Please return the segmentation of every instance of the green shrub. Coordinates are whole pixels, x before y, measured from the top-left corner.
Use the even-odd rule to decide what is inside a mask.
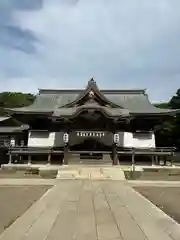
[[[17,171],[12,167],[4,167],[0,169],[0,172],[3,173],[14,173]]]
[[[128,180],[134,180],[139,179],[142,174],[142,172],[140,171],[133,171],[135,172],[131,171],[124,171],[125,178]]]
[[[170,171],[169,169],[169,174],[167,175],[172,176],[180,176],[180,169],[171,169]]]
[[[144,168],[143,171],[146,172],[154,172],[152,173],[156,172],[159,172],[159,169],[157,168]]]
[[[27,168],[25,172],[25,174],[34,175],[39,175],[39,169],[37,168]]]
[[[58,171],[54,169],[40,169],[39,171],[39,175],[43,178],[52,179],[56,178],[57,174]]]

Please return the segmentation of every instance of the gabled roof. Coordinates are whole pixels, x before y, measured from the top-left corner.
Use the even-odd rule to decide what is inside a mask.
[[[0,133],[12,133],[15,132],[13,133],[21,132],[25,130],[28,130],[29,129],[29,125],[23,125],[21,126],[13,126],[15,127],[11,126],[6,126],[0,127]]]
[[[0,125],[0,133],[6,133],[21,132],[25,130],[28,130],[29,129],[29,125],[25,124],[23,124],[15,119],[14,119],[10,116],[0,116],[0,123],[3,123],[1,124]],[[8,122],[8,120],[11,120],[11,122]]]
[[[172,115],[176,114],[180,110],[164,109],[158,108],[151,104],[146,93],[144,89],[136,90],[99,90],[95,81],[92,78],[88,83],[88,84],[85,90],[77,90],[79,89],[71,90],[62,90],[44,89],[40,89],[38,94],[33,104],[27,107],[13,109],[9,109],[9,112],[13,113],[32,114],[45,114],[57,116],[67,116],[75,115],[79,112],[85,109],[89,108],[102,111],[106,114],[112,117],[117,116],[122,117],[122,115],[126,116],[135,115]],[[86,104],[88,101],[89,94],[93,94],[92,99],[96,98],[94,99],[100,104]]]
[[[0,116],[0,122],[3,122],[9,119],[11,119],[11,117],[7,116]]]
[[[0,126],[12,126],[10,127],[15,126],[21,126],[23,123],[19,121],[11,116],[0,116]]]
[[[96,83],[92,77],[89,81],[87,86],[85,90],[81,93],[78,96],[74,101],[64,106],[67,107],[73,106],[83,101],[83,99],[87,97],[89,99],[95,98],[96,97],[99,101],[101,103],[105,105],[107,105],[107,104],[113,107],[119,107],[118,105],[112,102],[107,98],[106,97],[99,89]]]
[[[88,107],[88,111],[89,110],[99,111],[108,117],[112,118],[116,117],[127,118],[125,117],[130,117],[129,111],[125,109],[119,108],[110,108],[102,106],[90,106],[92,107]],[[70,118],[74,117],[87,110],[87,106],[86,105],[82,105],[82,106],[77,107],[61,108],[57,109],[53,112],[53,116],[56,117],[66,117]]]

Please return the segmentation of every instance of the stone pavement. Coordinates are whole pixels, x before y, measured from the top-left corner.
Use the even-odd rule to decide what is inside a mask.
[[[50,240],[62,239],[63,240],[151,240],[180,240],[180,225],[178,224],[134,190],[127,184],[123,181],[67,180],[56,180],[56,185],[46,192],[44,196],[27,210],[23,215],[0,236],[0,240]]]

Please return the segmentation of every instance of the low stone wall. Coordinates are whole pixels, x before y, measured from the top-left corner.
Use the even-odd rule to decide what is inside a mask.
[[[159,167],[155,168],[151,167],[147,167],[143,168],[144,167],[136,169],[137,170],[133,172],[132,170],[124,170],[124,173],[127,180],[156,180],[173,181],[180,181],[180,167]]]

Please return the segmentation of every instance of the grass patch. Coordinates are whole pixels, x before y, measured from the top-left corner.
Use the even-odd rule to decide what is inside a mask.
[[[56,178],[57,172],[58,170],[53,169],[49,169],[43,168],[40,169],[36,167],[18,166],[7,166],[4,168],[0,169],[0,178],[41,178],[52,179]]]

